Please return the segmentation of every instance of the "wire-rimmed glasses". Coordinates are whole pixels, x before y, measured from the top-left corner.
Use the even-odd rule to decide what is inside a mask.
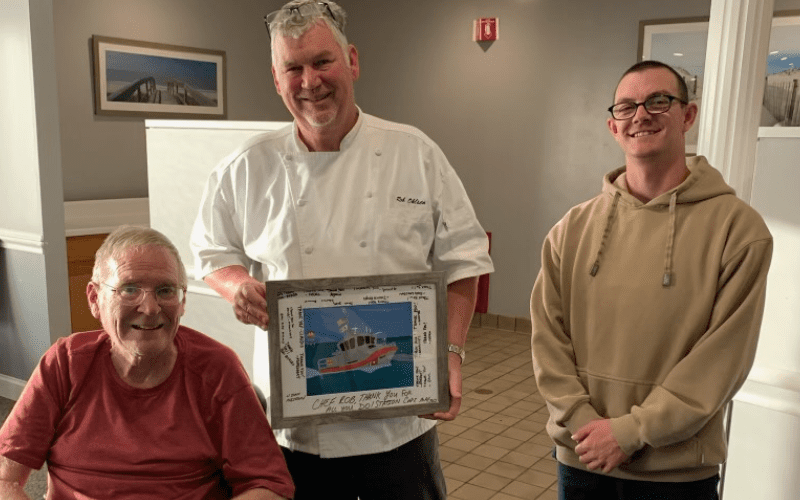
[[[294,20],[299,24],[306,17],[322,14],[327,15],[338,29],[343,32],[343,27],[341,20],[337,19],[327,2],[314,2],[295,6],[285,7],[275,11],[265,16],[264,20],[268,33],[271,39],[271,31],[270,27],[277,17],[284,12],[288,12],[287,18]]]
[[[176,305],[182,302],[185,295],[186,289],[182,287],[167,285],[160,286],[154,289],[146,289],[137,285],[127,284],[117,287],[104,283],[100,283],[113,291],[124,305],[131,306],[137,306],[142,303],[147,292],[152,292],[157,302],[161,305],[171,306]]]
[[[670,109],[673,101],[676,100],[684,105],[689,103],[680,98],[672,95],[664,94],[657,94],[647,98],[645,101],[637,103],[635,102],[624,102],[616,104],[607,109],[615,120],[622,120],[631,118],[635,115],[640,105],[644,107],[646,111],[652,115],[664,113]]]

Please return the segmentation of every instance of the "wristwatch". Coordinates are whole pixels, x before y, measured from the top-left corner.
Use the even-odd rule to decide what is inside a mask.
[[[465,350],[464,348],[451,343],[449,343],[448,346],[448,352],[453,352],[459,355],[463,364],[465,357]]]

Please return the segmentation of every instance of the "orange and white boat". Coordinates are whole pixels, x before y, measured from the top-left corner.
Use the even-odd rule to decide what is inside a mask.
[[[344,336],[338,343],[338,349],[329,357],[318,360],[318,367],[320,374],[336,373],[359,369],[375,369],[390,365],[391,361],[398,349],[395,343],[386,343],[386,340],[380,337],[380,332],[373,333],[367,327],[364,332],[359,332],[357,328],[350,328],[347,318],[340,318],[337,323],[340,331]]]

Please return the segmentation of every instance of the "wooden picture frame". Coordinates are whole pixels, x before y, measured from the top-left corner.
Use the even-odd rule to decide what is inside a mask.
[[[114,116],[138,116],[150,118],[202,118],[225,119],[227,115],[226,74],[226,57],[224,51],[202,49],[93,35],[92,40],[95,114]]]
[[[447,346],[447,299],[444,272],[393,275],[278,281],[266,282],[268,311],[270,318],[268,333],[270,373],[270,418],[273,429],[312,423],[325,423],[429,414],[448,409],[450,403]]]

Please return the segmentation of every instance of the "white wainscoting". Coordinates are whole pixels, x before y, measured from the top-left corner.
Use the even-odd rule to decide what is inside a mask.
[[[0,228],[0,248],[38,254],[43,254],[43,248],[44,242],[41,234],[24,232]]]
[[[65,222],[66,237],[108,233],[118,226],[125,224],[149,226],[149,203],[148,198],[127,198],[127,199],[93,200],[64,202]]]
[[[24,387],[28,382],[2,374],[0,374],[0,397],[16,401],[20,396]]]

